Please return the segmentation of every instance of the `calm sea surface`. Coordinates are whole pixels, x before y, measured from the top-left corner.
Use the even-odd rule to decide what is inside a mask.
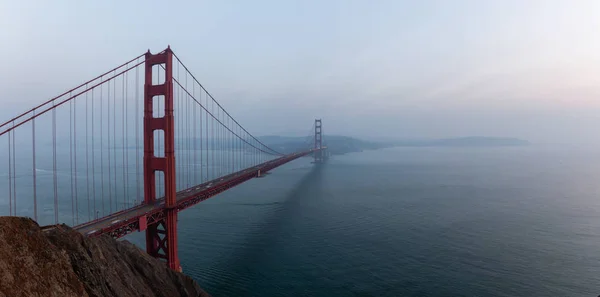
[[[183,212],[179,216],[179,252],[183,270],[214,296],[598,296],[600,292],[600,153],[590,149],[565,149],[531,146],[516,148],[397,148],[334,156],[325,164],[316,167],[308,158],[300,159],[275,170],[265,178],[252,180]],[[39,214],[41,223],[53,223],[52,174],[44,173],[53,166],[41,162],[37,164]],[[72,210],[69,162],[61,163],[58,172],[60,216],[71,216]],[[88,191],[94,194],[94,185],[84,184],[87,173],[82,169],[78,170],[79,220],[84,221],[94,214],[85,202]],[[17,181],[19,197],[31,197],[31,166],[24,162]],[[131,206],[139,191],[134,184],[128,188],[117,187],[117,194],[133,196],[129,201],[113,201],[114,208]],[[107,212],[112,206],[106,206],[107,188],[96,189],[96,210],[104,203]],[[19,198],[18,215],[32,215],[32,202]],[[125,238],[143,245],[141,233]],[[0,201],[1,209],[9,209],[7,198]],[[2,182],[0,191],[8,194],[8,183]],[[18,157],[29,157],[30,153],[20,151]]]
[[[327,164],[316,166],[303,159],[276,170],[266,178],[251,181],[182,213],[179,224],[180,255],[184,270],[215,296],[597,296],[600,292],[600,154],[589,151],[553,149],[532,146],[523,148],[474,149],[452,148],[410,148],[379,150],[333,157]]]

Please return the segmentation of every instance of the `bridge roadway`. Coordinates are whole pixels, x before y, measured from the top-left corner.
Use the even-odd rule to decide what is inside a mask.
[[[114,238],[119,238],[135,231],[141,231],[145,230],[147,226],[157,223],[164,218],[164,213],[165,205],[164,197],[160,197],[152,204],[141,204],[86,223],[75,226],[74,229],[87,236],[92,237],[98,236],[102,234],[108,234]],[[256,166],[239,171],[177,192],[176,197],[177,203],[175,207],[180,211],[196,204],[255,177],[259,177],[271,170],[277,167],[296,159],[311,154],[317,150],[312,148],[311,150],[289,154],[273,160],[262,163]]]

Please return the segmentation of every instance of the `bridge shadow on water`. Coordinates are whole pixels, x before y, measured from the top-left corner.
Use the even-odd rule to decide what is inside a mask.
[[[280,272],[278,268],[284,267],[286,258],[285,254],[280,250],[285,247],[286,241],[292,237],[299,226],[306,217],[306,212],[311,210],[306,203],[320,194],[322,186],[322,176],[325,164],[314,164],[295,186],[287,193],[285,198],[279,200],[278,206],[271,211],[261,223],[261,227],[248,234],[239,246],[228,259],[217,264],[220,270],[227,274],[227,278],[220,278],[205,288],[215,296],[251,296],[262,295],[265,289],[278,291],[279,294],[284,293],[284,288],[279,288],[273,278],[277,278]]]

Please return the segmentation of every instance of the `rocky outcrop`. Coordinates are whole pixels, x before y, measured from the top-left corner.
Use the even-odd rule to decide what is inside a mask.
[[[95,238],[86,238],[79,233],[63,225],[50,226],[41,228],[32,220],[26,218],[8,217],[0,217],[0,297],[9,296],[155,296],[209,296],[188,276],[168,269],[163,263],[153,258],[132,244],[126,241],[117,241],[107,236]]]

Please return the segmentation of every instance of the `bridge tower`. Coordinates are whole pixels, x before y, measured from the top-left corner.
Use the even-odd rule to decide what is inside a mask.
[[[172,77],[173,73],[173,53],[169,46],[164,52],[153,55],[148,51],[145,55],[144,113],[143,124],[144,152],[143,164],[144,194],[144,204],[154,204],[157,197],[156,172],[162,172],[163,180],[159,181],[165,190],[165,202],[164,215],[159,223],[148,226],[146,230],[146,250],[153,257],[165,260],[170,269],[181,271],[177,250],[177,227],[175,154],[174,145],[173,85]],[[164,154],[158,155],[160,151],[155,151],[154,133],[161,130],[164,134],[164,143],[158,145],[164,147]],[[152,66],[160,66],[164,68],[165,78],[164,83],[153,84],[153,74],[158,77],[158,73],[153,73],[153,68],[159,72],[159,67]],[[164,106],[164,111],[154,112],[153,107],[154,100],[165,100],[156,106]],[[144,223],[139,226],[145,225],[145,216]]]
[[[319,150],[314,153],[314,162],[317,163],[322,163],[323,161],[323,152],[324,151],[320,150],[322,147],[322,120],[320,119],[315,119],[315,128],[314,149],[319,149]]]

